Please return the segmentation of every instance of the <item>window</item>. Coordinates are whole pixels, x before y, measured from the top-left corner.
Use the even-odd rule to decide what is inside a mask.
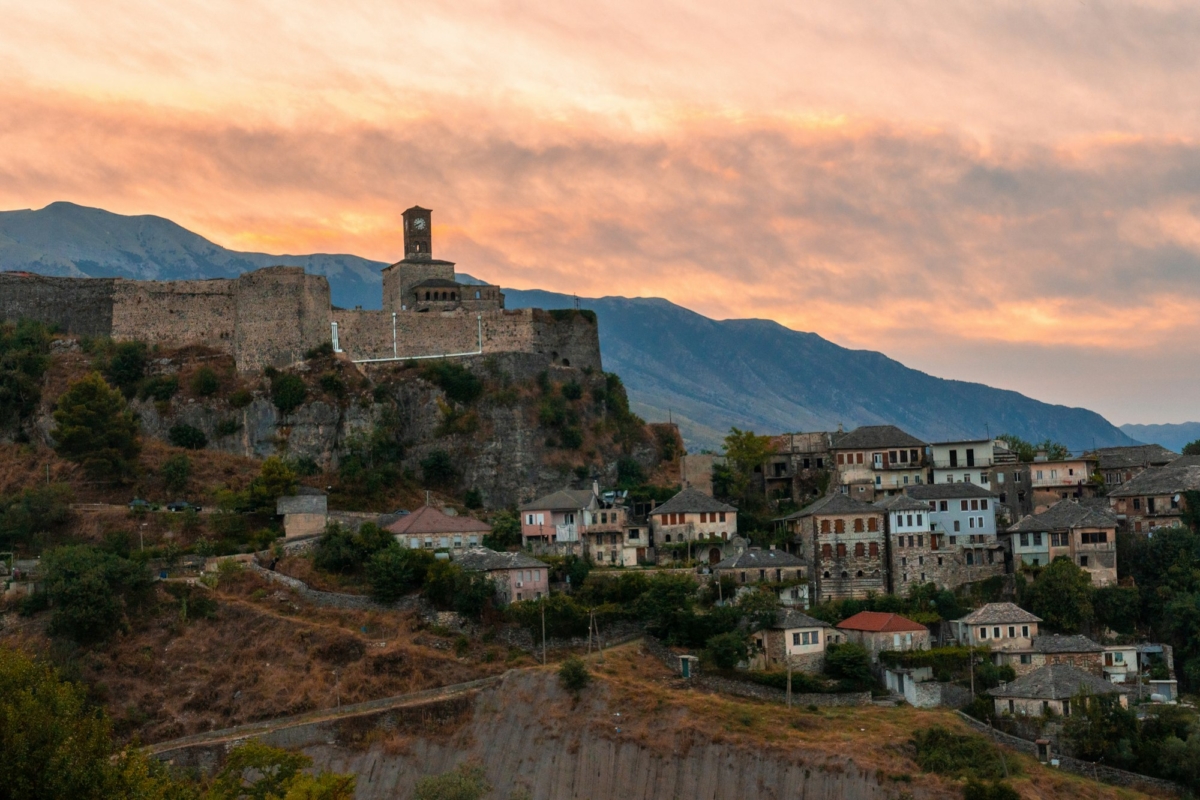
[[[971,510],[979,510],[979,501],[977,500],[972,500],[970,506]]]
[[[888,455],[889,459],[889,463],[894,465],[894,464],[898,463],[897,452],[895,451],[889,451]]]
[[[1100,532],[1085,532],[1081,534],[1083,544],[1103,544],[1107,542],[1107,532],[1102,531]]]
[[[916,525],[920,528],[923,524],[923,515],[919,514],[916,517]]]
[[[1031,663],[1031,654],[1020,654],[1020,663],[1026,665]]]
[[[993,638],[997,639],[1001,638],[1001,627],[993,627]]]
[[[980,499],[980,510],[988,510],[988,499]]]
[[[837,456],[837,462],[840,466],[841,465],[845,463],[845,458],[844,454],[839,453]]]
[[[919,547],[923,547],[923,535],[918,535],[917,538],[917,546]]]
[[[869,545],[869,555],[874,558],[879,557],[879,546],[877,542],[871,542]]]
[[[1029,629],[1028,625],[1023,625],[1021,631],[1022,629],[1022,637],[1027,638],[1029,637]]]
[[[1005,481],[1005,476],[1003,472],[996,473],[996,478],[997,482],[1003,484]]]
[[[977,528],[983,529],[985,526],[984,522],[985,518],[981,516],[977,518]]]
[[[1043,471],[1041,470],[1037,470],[1035,476],[1035,477],[1038,481],[1043,479]]]
[[[1015,626],[1008,626],[1008,638],[1015,638]]]
[[[915,464],[921,460],[917,449],[909,450],[910,454],[910,461]]]
[[[1114,658],[1115,662],[1119,664],[1124,662],[1123,653],[1119,652],[1114,654]]]
[[[876,517],[872,517],[867,519],[867,528],[869,532],[874,532],[878,530],[878,522]]]
[[[723,523],[726,522],[726,512],[719,512],[719,522]]]
[[[864,464],[864,454],[860,452],[856,454],[856,464]]]
[[[1023,547],[1029,547],[1029,537],[1028,533],[1020,533],[1020,545]]]
[[[961,530],[960,524],[960,520],[955,519],[953,522],[953,529],[956,533],[957,532]]]
[[[969,501],[965,500],[960,500],[960,510],[965,511],[969,510]]]
[[[966,554],[966,564],[969,566],[974,564],[974,558],[973,551],[967,549]]]
[[[987,628],[982,626],[979,630],[979,637],[982,641],[982,639],[987,639]]]
[[[948,501],[940,501],[939,510],[943,512],[948,511]]]
[[[1033,545],[1040,547],[1042,544],[1042,532],[1034,532],[1033,535]]]
[[[816,459],[816,468],[819,469],[823,469],[823,458],[820,458]]]
[[[853,524],[853,528],[855,532],[864,532],[864,522],[862,518],[856,518]]]
[[[1141,502],[1140,498],[1133,498],[1133,508],[1136,510],[1140,510],[1141,506]]]
[[[915,538],[913,535],[909,535],[908,538],[908,547],[914,547]]]
[[[825,519],[820,521],[820,527],[821,533],[826,533],[826,534],[831,532],[831,523],[829,519]]]
[[[906,518],[906,526],[911,527],[913,526],[913,515],[909,514]]]
[[[535,524],[534,523],[534,515],[532,514],[527,514],[526,524],[531,525]]]
[[[1088,555],[1081,555],[1079,558],[1079,566],[1084,568],[1088,567]]]
[[[801,643],[801,634],[798,632],[793,632],[792,636],[793,642],[793,646],[799,646]],[[805,639],[807,639],[807,633],[804,634]],[[807,644],[807,640],[803,643]]]
[[[875,479],[875,486],[879,488],[882,484],[882,477],[876,474]]]
[[[893,635],[893,644],[894,648],[899,649],[901,646],[901,635],[897,633]]]
[[[836,545],[837,555],[838,558],[845,558],[846,554],[846,545],[843,543],[839,543]]]
[[[835,533],[845,533],[845,521],[841,519],[837,519],[834,523],[834,529]]]
[[[855,557],[860,558],[865,557],[865,547],[863,542],[859,542],[855,544],[854,551]]]
[[[908,463],[908,455],[907,451],[899,451],[899,461],[902,463]]]
[[[973,517],[969,517],[968,520],[969,525],[967,526],[970,528],[975,528],[975,518]]]

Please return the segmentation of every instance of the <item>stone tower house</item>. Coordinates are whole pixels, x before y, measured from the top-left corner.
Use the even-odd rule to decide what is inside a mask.
[[[457,281],[453,262],[434,258],[432,253],[431,210],[415,206],[403,212],[405,258],[382,271],[383,283],[383,310],[388,313],[453,311],[460,308],[474,311],[503,309],[503,295],[498,286],[461,284]]]

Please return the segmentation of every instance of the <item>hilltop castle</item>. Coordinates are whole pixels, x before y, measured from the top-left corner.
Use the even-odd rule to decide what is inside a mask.
[[[550,312],[534,309],[506,310],[499,286],[459,283],[452,262],[433,258],[431,210],[414,206],[403,213],[405,257],[382,270],[382,310],[342,309],[331,306],[329,284],[324,276],[306,274],[301,267],[278,266],[255,270],[235,278],[186,281],[141,281],[118,278],[56,278],[27,273],[0,273],[0,317],[7,320],[29,318],[56,325],[64,332],[173,346],[200,344],[231,353],[241,371],[258,371],[268,366],[285,367],[302,359],[308,350],[328,342],[356,363],[374,363],[447,356],[460,357],[509,352],[530,353],[544,357],[548,364],[601,370],[598,331],[594,316],[572,312]]]

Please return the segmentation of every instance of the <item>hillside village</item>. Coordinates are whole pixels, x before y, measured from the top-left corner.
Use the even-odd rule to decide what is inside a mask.
[[[53,299],[67,289],[31,275],[5,276],[25,297],[8,296],[0,334],[1,536],[6,611],[0,639],[51,654],[105,695],[123,734],[159,743],[330,705],[317,696],[361,702],[560,663],[563,686],[585,687],[612,646],[642,641],[631,670],[741,702],[791,708],[965,710],[952,724],[1051,766],[1119,784],[1200,788],[1177,754],[1200,746],[1192,695],[1200,680],[1200,638],[1178,610],[1200,594],[1177,574],[1199,558],[1200,458],[1145,444],[1072,453],[1051,441],[1035,445],[1011,436],[928,443],[892,425],[776,435],[730,430],[723,453],[687,453],[673,424],[648,425],[631,413],[619,377],[602,372],[594,319],[578,313],[506,315],[498,287],[458,283],[452,263],[433,260],[428,209],[406,211],[406,257],[385,272],[385,312],[360,312],[298,302],[321,319],[275,344],[246,295],[291,284],[257,272],[235,287],[105,285],[110,324],[76,331]],[[190,697],[182,707],[134,678],[129,660],[152,634],[183,643],[190,622],[215,626],[281,614],[298,627],[305,619],[342,632],[321,644],[274,643],[276,668],[263,683],[192,661],[177,665]],[[195,313],[198,295],[229,293],[228,338]],[[357,637],[387,630],[370,658]],[[211,660],[211,642],[191,641],[192,658]],[[311,676],[317,647],[335,667]],[[227,648],[247,646],[233,630],[219,629]],[[69,289],[75,304],[95,288],[85,282]],[[1100,733],[1104,725],[1122,726],[1119,739]],[[287,687],[302,669],[306,688]],[[165,308],[164,321],[139,328]]]

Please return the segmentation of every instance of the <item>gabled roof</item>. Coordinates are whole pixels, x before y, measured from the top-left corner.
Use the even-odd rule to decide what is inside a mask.
[[[1165,466],[1148,468],[1131,480],[1108,492],[1108,497],[1125,497],[1163,495],[1200,490],[1200,465],[1190,457],[1184,456]]]
[[[910,497],[920,500],[940,500],[982,498],[995,498],[995,494],[977,484],[964,482],[950,483],[918,484],[907,486],[907,492]]]
[[[430,506],[424,506],[410,514],[402,517],[386,528],[389,532],[399,535],[413,535],[455,533],[491,533],[491,526],[468,516],[448,516],[438,509]]]
[[[521,511],[555,511],[578,510],[590,507],[595,494],[590,490],[562,489],[519,506]]]
[[[928,504],[903,494],[899,494],[876,502],[874,505],[882,509],[893,512],[908,511],[922,511],[927,512],[931,509]]]
[[[453,556],[453,560],[465,570],[472,571],[488,571],[512,569],[543,568],[547,566],[545,562],[540,561],[520,552],[498,552],[485,547],[473,547]]]
[[[670,513],[732,512],[737,512],[736,508],[715,499],[694,488],[689,487],[681,491],[669,500],[652,510],[649,514],[656,515]]]
[[[989,603],[959,619],[957,622],[971,624],[995,624],[1041,622],[1041,618],[1009,602]]]
[[[789,568],[803,566],[804,562],[795,556],[785,551],[774,550],[749,549],[741,553],[726,558],[714,565],[712,569],[742,569]]]
[[[1157,444],[1148,444],[1131,446],[1100,448],[1088,454],[1098,459],[1098,468],[1102,470],[1165,465],[1179,457],[1179,454]]]
[[[837,624],[837,628],[844,630],[853,630],[871,632],[904,632],[927,631],[925,626],[893,613],[863,611],[848,618]]]
[[[814,628],[827,628],[831,627],[828,623],[814,618],[795,610],[787,609],[781,609],[777,613],[775,622],[770,626],[775,629]]]
[[[1084,692],[1094,695],[1127,694],[1126,690],[1108,681],[1076,667],[1064,664],[1054,664],[1037,669],[1011,682],[989,690],[989,694],[996,697],[1008,697],[1029,699],[1056,700],[1069,699]]]
[[[877,514],[881,513],[881,509],[875,505],[853,498],[846,494],[836,493],[824,497],[784,519],[799,519],[809,516],[826,514],[830,515],[839,514],[862,513]]]
[[[1042,635],[1034,637],[1032,641],[1032,648],[1034,652],[1051,654],[1062,653],[1101,653],[1105,648],[1083,635],[1056,635]]]
[[[927,444],[894,425],[879,425],[877,426],[863,426],[835,437],[831,449],[835,450],[885,448],[891,447],[904,448],[924,448]]]
[[[1024,517],[1019,522],[1008,528],[1008,532],[1051,531],[1060,531],[1081,528],[1112,528],[1117,526],[1118,520],[1112,513],[1095,504],[1079,503],[1072,499],[1063,499],[1042,513]]]

